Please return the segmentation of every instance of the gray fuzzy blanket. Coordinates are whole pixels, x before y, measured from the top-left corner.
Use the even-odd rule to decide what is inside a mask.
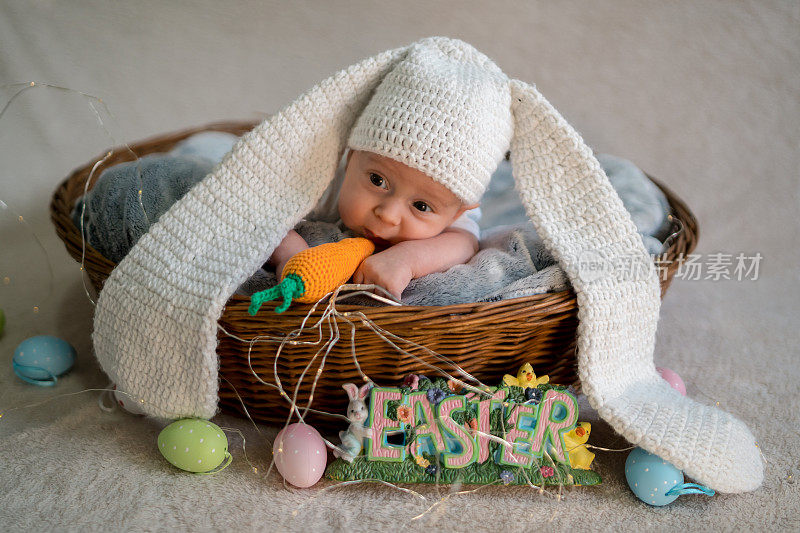
[[[407,305],[441,305],[502,300],[522,296],[561,290],[568,286],[567,278],[538,238],[531,225],[522,224],[499,229],[481,240],[481,249],[467,264],[457,265],[445,272],[432,274],[412,281],[402,295],[402,302]],[[294,228],[312,246],[353,236],[350,232],[330,223],[304,221]],[[274,271],[261,269],[239,288],[238,294],[248,295],[274,286],[278,281]],[[378,305],[375,301],[368,298],[359,298],[347,301],[363,305]]]
[[[468,263],[412,281],[402,295],[402,303],[409,305],[441,305],[495,301],[562,290],[568,287],[568,280],[544,245],[526,216],[514,186],[510,163],[504,160],[497,169],[481,202],[482,209],[480,250]],[[136,242],[169,207],[207,174],[235,142],[236,136],[213,132],[198,134],[181,143],[171,153],[151,155],[134,162],[121,164],[105,170],[93,190],[77,202],[72,218],[79,228],[83,214],[84,233],[89,243],[102,254],[118,263]],[[663,194],[635,165],[621,158],[600,154],[598,159],[632,217],[649,252],[657,255],[669,230],[667,218],[669,207]],[[311,246],[340,240],[353,235],[343,228],[326,222],[303,221],[295,228]],[[238,289],[237,294],[248,295],[274,286],[277,280],[274,272],[262,268]],[[351,303],[376,304],[372,299],[362,298]]]

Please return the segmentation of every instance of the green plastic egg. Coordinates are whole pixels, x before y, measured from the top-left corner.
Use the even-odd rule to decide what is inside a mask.
[[[2,308],[0,308],[0,336],[2,336],[5,324],[5,316],[4,312]]]
[[[226,435],[218,426],[206,420],[200,419],[182,419],[172,423],[162,430],[158,437],[158,448],[162,455],[173,465],[183,470],[198,473],[205,473],[215,469],[227,460],[227,462],[222,468],[226,467],[230,461],[231,456],[228,452],[228,444]]]

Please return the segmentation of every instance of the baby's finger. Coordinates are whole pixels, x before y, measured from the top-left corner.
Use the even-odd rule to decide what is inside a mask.
[[[403,292],[402,291],[398,291],[396,286],[392,283],[386,283],[384,284],[380,284],[383,289],[388,293],[392,295],[395,299],[400,300],[399,292]]]
[[[397,291],[396,289],[394,290],[389,290],[390,294],[398,301],[401,301],[401,292],[403,291]]]
[[[357,271],[358,272],[355,272],[351,278],[351,282],[355,284],[362,284],[363,282],[363,275],[361,274]]]

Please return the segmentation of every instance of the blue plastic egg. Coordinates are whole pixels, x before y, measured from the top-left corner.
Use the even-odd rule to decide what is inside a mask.
[[[625,467],[626,479],[631,489],[637,497],[649,505],[658,506],[663,506],[672,502],[679,496],[689,494],[700,494],[713,497],[715,491],[707,487],[693,483],[684,483],[684,477],[682,472],[671,464],[657,456],[637,447],[628,456]]]
[[[29,383],[45,386],[53,386],[57,381],[57,377],[72,369],[76,355],[75,349],[66,341],[54,336],[42,335],[29,338],[19,344],[14,353],[12,362],[14,371],[18,377]]]
[[[657,456],[637,447],[629,455],[626,461],[625,468],[626,479],[631,489],[637,497],[646,503],[655,506],[663,506],[672,502],[677,498],[678,494],[667,495],[668,490],[684,483],[684,477],[682,472],[671,464]]]

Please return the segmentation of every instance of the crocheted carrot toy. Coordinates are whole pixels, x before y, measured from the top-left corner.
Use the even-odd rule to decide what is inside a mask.
[[[248,312],[252,316],[256,315],[263,302],[283,297],[283,303],[274,310],[280,314],[289,307],[293,299],[303,303],[314,303],[347,281],[366,258],[374,252],[376,246],[366,238],[357,237],[344,239],[335,243],[328,243],[306,249],[292,256],[286,264],[281,275],[281,282],[272,288],[253,294]]]

